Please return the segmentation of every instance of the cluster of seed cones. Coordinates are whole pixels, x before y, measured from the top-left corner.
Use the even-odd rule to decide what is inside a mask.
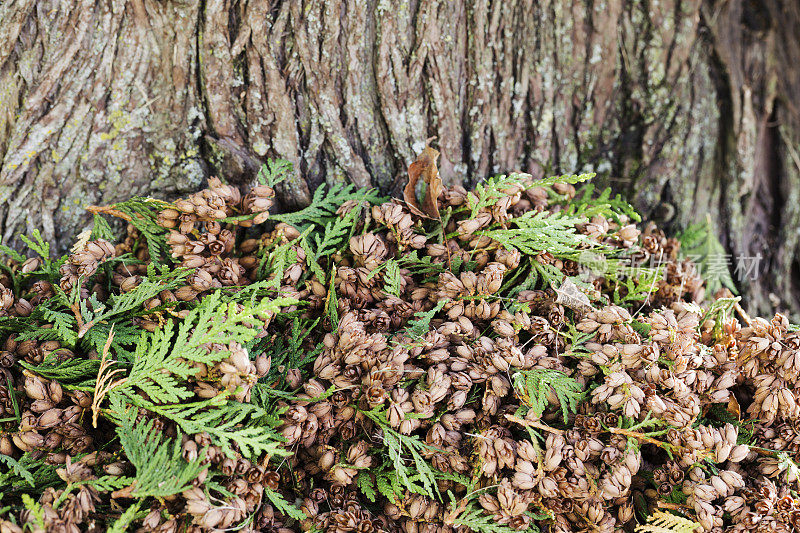
[[[139,531],[292,531],[445,533],[477,530],[486,523],[512,530],[628,532],[658,508],[686,516],[705,532],[740,531],[789,532],[800,525],[796,455],[799,451],[800,336],[780,314],[770,321],[734,314],[735,303],[702,308],[703,282],[679,255],[679,244],[651,225],[641,230],[628,218],[595,216],[574,226],[577,234],[640,263],[659,257],[664,274],[642,300],[625,300],[625,287],[603,274],[584,271],[574,257],[543,249],[529,255],[482,234],[487,228],[506,227],[527,212],[562,212],[576,195],[572,184],[536,187],[523,177],[475,213],[476,196],[460,187],[443,189],[436,200],[443,221],[431,220],[397,200],[370,206],[354,200],[341,205],[336,217],[354,216],[352,237],[322,265],[322,280],[296,227],[268,222],[273,190],[263,185],[244,193],[213,179],[207,188],[157,215],[176,265],[193,269],[185,285],[151,298],[131,322],[154,332],[170,320],[180,320],[195,302],[218,289],[232,290],[270,278],[277,293],[302,302],[284,310],[313,320],[303,346],[320,353],[307,366],[282,369],[288,394],[281,402],[281,431],[291,455],[284,460],[229,458],[202,433],[182,436],[183,457],[191,461],[201,454],[208,467],[190,489],[160,500],[148,500],[149,511],[134,522]],[[36,368],[45,360],[98,359],[98,354],[44,339],[23,339],[10,335],[0,353],[0,454],[17,460],[24,456],[58,466],[56,480],[37,498],[42,514],[4,507],[0,532],[101,530],[132,502],[129,491],[100,492],[80,483],[106,475],[131,475],[131,465],[115,444],[111,425],[91,425],[92,393],[45,378]],[[81,283],[80,298],[91,303],[135,289],[148,274],[149,247],[132,225],[121,242],[91,241],[67,258],[57,280],[31,274],[22,289],[2,277],[3,316],[25,317],[54,294],[53,282],[66,292]],[[219,338],[231,357],[194,374],[196,400],[227,393],[240,402],[250,402],[252,388],[269,373],[270,358]],[[558,269],[562,280],[581,280],[580,297],[564,298],[567,284],[514,289],[530,275],[533,264]],[[556,375],[581,391],[582,399],[571,406],[556,382],[543,382],[541,405],[524,386],[526,376]],[[306,519],[291,518],[264,496],[268,487],[303,511]],[[433,487],[414,479],[399,479],[398,463],[422,476],[419,460],[433,473]],[[289,262],[271,271],[268,253],[281,245],[290,247]],[[258,336],[277,338],[294,334],[267,321]],[[174,424],[157,416],[155,422],[167,437],[177,435]],[[8,266],[26,275],[39,267],[29,261]],[[98,268],[114,257],[134,258]]]

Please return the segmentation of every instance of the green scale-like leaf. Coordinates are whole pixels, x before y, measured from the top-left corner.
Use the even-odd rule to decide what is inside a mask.
[[[558,399],[565,423],[568,423],[568,414],[576,412],[578,404],[583,399],[585,394],[581,385],[573,378],[560,371],[552,369],[533,369],[517,372],[512,376],[515,390],[522,396],[538,416],[542,415],[549,404],[549,391],[553,391]]]
[[[191,397],[193,393],[182,383],[199,370],[192,363],[212,364],[229,356],[228,350],[207,351],[205,344],[237,342],[244,345],[253,339],[258,331],[257,327],[271,314],[279,311],[281,306],[297,302],[289,299],[269,300],[265,299],[255,305],[245,304],[240,310],[234,302],[222,303],[222,294],[218,291],[203,299],[201,303],[185,317],[177,328],[172,321],[153,333],[142,332],[133,357],[133,365],[124,384],[114,391],[133,397],[138,395],[137,390],[145,393],[152,403],[170,403]]]
[[[123,409],[119,425],[116,430],[127,459],[136,467],[136,474],[131,495],[138,497],[166,497],[190,488],[192,482],[206,466],[202,464],[202,456],[190,462],[183,460],[180,439],[162,439],[160,431],[154,428],[154,421],[140,422],[136,420],[136,409],[125,408],[118,402],[113,406],[117,409]]]

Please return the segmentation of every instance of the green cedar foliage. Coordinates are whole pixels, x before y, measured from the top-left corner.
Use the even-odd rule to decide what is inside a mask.
[[[284,456],[290,454],[282,445],[282,439],[275,429],[281,424],[277,412],[269,412],[251,403],[242,403],[226,399],[226,393],[213,398],[201,401],[166,405],[158,405],[136,398],[132,398],[132,404],[173,421],[187,434],[207,433],[214,444],[220,446],[223,452],[230,457],[234,457],[234,446],[246,458],[255,458],[265,453],[271,456]],[[119,401],[112,391],[112,402]]]
[[[545,212],[528,212],[523,215],[512,219],[511,223],[514,227],[507,229],[490,229],[477,234],[488,236],[508,249],[516,249],[524,254],[534,256],[541,252],[547,251],[556,257],[577,259],[580,253],[578,246],[591,243],[587,237],[577,233],[575,226],[583,222],[584,218],[565,215],[560,213],[552,214]]]
[[[244,344],[254,339],[257,331],[254,326],[268,319],[284,305],[295,303],[292,299],[263,300],[254,306],[246,304],[240,309],[235,302],[223,302],[220,290],[204,298],[177,326],[171,320],[162,328],[153,333],[142,332],[133,357],[132,366],[126,376],[126,381],[114,390],[114,394],[123,394],[132,399],[142,393],[154,404],[176,402],[194,395],[186,387],[183,382],[196,373],[197,369],[191,363],[215,363],[229,356],[228,350],[209,351],[205,345],[221,341]]]
[[[307,340],[310,334],[317,326],[321,319],[310,320],[301,318],[297,316],[291,316],[286,318],[278,317],[282,327],[290,333],[285,336],[271,336],[252,341],[246,347],[271,358],[270,372],[261,381],[265,383],[272,383],[272,387],[263,387],[264,393],[268,396],[273,396],[288,388],[286,378],[289,369],[307,369],[316,359],[323,349],[322,343],[309,346]]]
[[[577,184],[588,180],[594,177],[595,173],[590,173],[578,175],[571,175],[555,176],[526,183],[525,181],[526,175],[515,174],[492,177],[477,184],[474,191],[467,196],[467,207],[473,217],[482,209],[489,208],[506,195],[505,191],[516,188],[529,189],[535,187],[549,187],[556,183],[562,183]]]
[[[34,252],[38,255],[42,262],[42,267],[38,270],[42,273],[51,274],[51,275],[57,273],[57,267],[51,259],[50,244],[43,239],[38,229],[34,229],[30,238],[23,235],[20,236],[21,240]]]
[[[270,218],[273,220],[287,223],[300,229],[310,224],[314,224],[323,227],[335,216],[337,209],[350,200],[358,202],[365,201],[373,204],[379,202],[381,198],[373,190],[363,191],[357,191],[353,185],[345,185],[338,183],[328,188],[320,187],[315,191],[310,205],[296,212],[275,215]]]
[[[270,159],[266,164],[262,165],[257,176],[257,180],[260,184],[272,187],[285,180],[293,171],[293,166],[291,162],[281,159]]]
[[[43,530],[45,529],[44,514],[40,504],[34,500],[31,496],[27,494],[22,494],[22,500],[25,507],[31,514],[37,526]]]
[[[517,533],[519,531],[505,525],[498,524],[493,515],[488,514],[481,508],[471,501],[453,521],[453,526],[463,526],[474,532],[481,533]],[[538,527],[534,526],[525,531],[532,533],[539,532]]]
[[[191,483],[206,466],[202,464],[202,455],[191,462],[186,462],[182,457],[180,438],[170,439],[162,439],[159,431],[155,429],[153,420],[137,422],[136,409],[126,409],[122,413],[116,431],[126,456],[136,469],[136,474],[131,495],[138,497],[152,496],[161,498],[181,492],[191,487]]]
[[[446,303],[448,299],[442,299],[431,309],[427,311],[415,313],[415,318],[409,320],[405,332],[409,337],[416,338],[421,337],[430,330],[430,324],[435,315],[441,310]]]
[[[397,261],[390,259],[385,263],[386,267],[384,275],[384,292],[393,296],[400,296],[401,284],[401,275],[399,266]]]
[[[641,218],[634,208],[618,194],[612,196],[611,188],[606,188],[598,194],[593,183],[586,183],[575,197],[565,204],[564,214],[583,217],[589,219],[595,216],[603,216],[618,223],[622,223],[622,217],[626,216],[629,220],[640,222]]]
[[[513,286],[509,280],[505,286],[512,289],[509,296],[514,296],[523,290],[560,286],[565,275],[553,265],[539,262],[534,258],[545,251],[558,259],[574,261],[599,275],[605,275],[615,288],[614,303],[646,302],[661,274],[658,270],[644,267],[632,268],[625,267],[629,253],[603,245],[576,231],[576,226],[589,222],[593,216],[601,216],[618,223],[641,220],[635,210],[618,195],[612,196],[609,188],[597,194],[592,184],[586,184],[573,199],[551,192],[554,201],[563,205],[563,209],[555,213],[530,211],[521,216],[512,218],[504,225],[496,224],[475,234],[488,237],[505,248],[518,250],[525,256],[524,267],[516,270]],[[578,184],[592,178],[595,174],[587,174],[555,177],[524,184],[520,175],[511,175],[489,179],[477,186],[475,192],[468,195],[467,204],[473,215],[481,209],[490,208],[505,195],[504,191],[514,187],[548,187],[556,183]]]
[[[705,279],[708,292],[712,294],[724,286],[737,295],[736,285],[731,275],[730,255],[717,238],[709,215],[707,214],[705,222],[691,225],[678,235],[678,239],[681,243],[681,254],[694,262]]]
[[[432,498],[437,497],[439,493],[436,481],[438,471],[426,461],[422,454],[425,449],[437,450],[431,446],[425,443],[417,435],[403,435],[389,425],[385,410],[379,407],[369,411],[360,411],[367,417],[377,424],[382,433],[383,442],[388,458],[388,462],[392,469],[391,474],[397,481],[390,481],[391,487],[382,486],[379,480],[377,486],[383,494],[391,493],[394,497],[389,498],[393,501],[402,494],[397,489],[405,490]]]
[[[583,400],[585,393],[579,382],[559,370],[549,369],[533,369],[516,372],[512,377],[515,390],[529,407],[535,412],[537,416],[541,416],[550,404],[549,395],[552,390],[559,402],[559,407],[562,413],[565,425],[568,421],[568,415],[577,411],[578,403]]]
[[[5,492],[18,492],[29,491],[33,493],[53,485],[60,480],[55,472],[55,465],[46,464],[27,453],[16,460],[8,456],[0,455],[0,484]]]
[[[285,500],[280,493],[274,491],[267,487],[265,490],[265,495],[276,508],[280,512],[296,520],[305,520],[307,517],[305,513]]]
[[[22,479],[32,487],[36,486],[35,480],[33,475],[27,467],[10,456],[0,454],[0,463],[4,463],[9,470],[6,474],[0,473],[0,480],[4,480],[7,483],[14,475]]]
[[[299,391],[291,390],[288,372],[298,368],[306,378],[323,347],[310,331],[336,330],[339,319],[334,257],[347,248],[353,235],[370,231],[370,207],[384,200],[374,190],[358,191],[352,185],[317,188],[309,207],[271,217],[270,223],[283,222],[299,230],[295,239],[260,244],[258,280],[246,287],[229,287],[207,294],[199,302],[166,304],[154,310],[144,305],[162,292],[184,286],[191,271],[176,268],[165,239],[168,231],[156,224],[159,211],[170,204],[139,197],[109,207],[135,226],[153,261],[134,290],[100,301],[94,295],[81,299],[79,286],[67,294],[58,287],[59,268],[67,258],[51,258],[52,250],[37,231],[24,240],[43,259],[39,268],[27,275],[1,264],[15,289],[37,279],[53,284],[54,296],[36,306],[29,317],[0,316],[0,331],[19,340],[57,340],[65,348],[82,355],[94,351],[109,356],[102,359],[60,357],[57,350],[39,362],[16,361],[19,366],[46,379],[57,380],[65,388],[94,392],[101,422],[117,440],[106,445],[133,465],[126,476],[105,476],[65,485],[56,474],[56,467],[26,453],[17,459],[0,455],[0,488],[20,502],[43,528],[42,508],[26,493],[39,494],[47,486],[63,488],[61,502],[82,483],[103,492],[125,489],[136,501],[125,512],[115,511],[109,531],[123,531],[147,513],[152,502],[183,492],[205,468],[212,468],[204,485],[217,493],[225,493],[212,467],[202,461],[203,454],[192,462],[181,457],[181,435],[204,434],[231,459],[237,453],[253,462],[272,459],[272,468],[296,450],[287,449],[279,431],[281,406]],[[512,312],[527,306],[514,299],[521,290],[563,287],[565,276],[559,269],[534,259],[545,251],[560,259],[587,262],[587,251],[603,259],[609,267],[608,281],[618,287],[613,300],[623,303],[647,301],[658,273],[640,269],[635,273],[618,268],[625,256],[576,232],[576,227],[599,215],[621,224],[626,219],[639,220],[632,207],[606,190],[597,195],[590,184],[571,200],[548,191],[565,208],[556,213],[529,213],[489,227],[477,234],[491,237],[494,245],[522,251],[523,263],[507,279],[496,296]],[[363,498],[379,507],[383,498],[400,503],[410,492],[445,502],[440,492],[441,479],[467,488],[468,497],[449,506],[453,524],[482,533],[511,533],[477,506],[475,484],[464,476],[437,471],[428,458],[438,451],[418,435],[403,435],[388,423],[385,407],[359,411],[378,430],[369,437],[383,442],[372,447],[374,468],[359,470],[355,482]],[[198,402],[192,386],[199,364],[212,366],[230,355],[226,347],[231,341],[245,346],[251,358],[262,354],[271,358],[270,371],[254,386],[250,403],[235,402],[227,391]],[[566,424],[586,393],[578,381],[557,370],[535,369],[516,372],[511,378],[516,394],[539,416],[549,409],[560,411]],[[490,208],[506,195],[504,190],[579,183],[593,175],[565,176],[527,182],[520,174],[490,178],[477,186],[465,206],[445,209],[442,219],[414,229],[428,235],[431,242],[444,242],[448,218],[456,211],[473,213]],[[433,281],[447,269],[457,274],[475,269],[475,260],[459,257],[440,264],[414,250],[388,259],[371,274],[386,295],[401,296],[405,272]],[[298,286],[314,280],[328,288],[321,318],[307,319],[301,303],[278,295],[286,272],[304,252],[306,265]],[[415,314],[393,340],[421,342],[444,315],[445,300]],[[292,172],[291,163],[270,160],[256,177],[263,184],[273,186]],[[265,488],[264,496],[277,510],[299,522],[307,517],[279,493]],[[139,262],[129,254],[109,260],[89,279],[80,280],[87,287],[108,277],[117,263]],[[113,226],[96,214],[94,228],[81,237],[113,239]],[[160,310],[164,321],[155,332],[145,331],[132,320]],[[558,332],[569,338],[573,353],[582,349],[586,337],[573,329]],[[256,334],[267,319],[282,333],[256,339]],[[170,422],[178,435],[169,437],[158,432],[156,420]],[[622,421],[631,428],[658,435],[662,428]],[[18,426],[21,418],[15,394],[11,394],[16,414],[7,420],[9,426]],[[2,245],[0,250],[20,264],[26,257]],[[330,397],[337,391],[334,385],[313,402]],[[730,306],[713,310],[713,318],[730,312]],[[578,277],[568,278],[577,287],[586,287]],[[181,305],[180,320],[170,307]],[[474,386],[470,398],[479,398],[480,391]],[[98,395],[98,381],[108,386]]]
[[[264,272],[274,277],[273,286],[277,289],[280,285],[284,270],[297,260],[292,246],[296,244],[302,248],[306,256],[305,261],[314,277],[324,285],[327,280],[326,274],[329,258],[334,254],[346,248],[359,225],[360,220],[371,205],[379,203],[382,199],[374,190],[358,191],[351,185],[337,184],[329,188],[320,187],[315,191],[311,204],[302,210],[290,213],[274,215],[271,220],[284,222],[293,226],[302,233],[298,238],[290,242],[263,251],[267,255],[261,256],[266,266]],[[336,214],[340,207],[348,202],[355,205],[342,216]]]
[[[112,205],[112,209],[123,214],[138,231],[146,242],[151,258],[155,261],[160,263],[171,262],[170,258],[169,247],[166,242],[166,236],[169,232],[157,223],[158,212],[171,205],[163,201],[150,198],[135,197],[123,202]],[[106,228],[102,228],[97,231],[103,232]]]
[[[127,508],[127,510],[112,524],[107,533],[124,533],[128,531],[133,521],[139,518],[139,513],[141,505],[141,501],[139,501]]]
[[[171,321],[154,333],[143,332],[134,352],[132,366],[123,369],[122,380],[110,390],[111,416],[123,421],[128,405],[133,405],[174,421],[186,434],[208,433],[215,444],[219,445],[226,454],[232,456],[235,444],[244,457],[254,457],[262,453],[273,455],[286,454],[280,445],[281,439],[275,430],[279,423],[277,416],[253,404],[244,404],[226,399],[224,394],[204,401],[181,403],[193,395],[185,383],[198,370],[192,363],[214,363],[229,356],[228,350],[209,351],[206,346],[220,341],[246,344],[253,340],[257,331],[255,326],[279,311],[281,306],[296,303],[291,299],[263,300],[255,305],[224,302],[221,290],[203,299],[177,326]]]

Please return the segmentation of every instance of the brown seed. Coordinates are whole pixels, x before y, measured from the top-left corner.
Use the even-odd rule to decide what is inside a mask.
[[[140,284],[143,279],[139,276],[132,276],[125,279],[120,285],[120,290],[123,292],[129,292],[136,288]]]
[[[39,258],[34,257],[28,259],[22,264],[20,268],[21,272],[26,274],[32,272],[36,270],[40,267],[41,263]]]
[[[60,409],[54,408],[47,411],[40,415],[36,422],[37,429],[46,429],[54,426],[60,423],[61,421],[62,410]]]
[[[8,456],[12,455],[14,450],[11,438],[5,435],[0,436],[0,454]]]
[[[25,391],[29,398],[36,400],[41,400],[49,397],[49,393],[46,385],[40,378],[31,375],[26,377],[25,382]]]
[[[174,292],[176,298],[181,301],[190,301],[196,298],[198,293],[190,286],[182,286]]]

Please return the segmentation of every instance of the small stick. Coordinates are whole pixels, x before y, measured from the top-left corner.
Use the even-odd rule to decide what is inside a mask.
[[[749,328],[750,327],[752,326],[752,321],[748,314],[746,312],[741,306],[738,302],[736,304],[735,302],[735,307],[736,311],[740,314],[742,318]]]
[[[120,211],[108,206],[98,206],[92,205],[87,207],[86,206],[86,210],[94,214],[104,214],[120,218],[130,223],[132,220],[130,216]]]
[[[530,427],[558,434],[564,434],[566,431],[562,430],[548,426],[539,422],[531,421],[517,417],[517,416],[506,414],[505,417],[509,420],[517,423],[527,427]]]
[[[607,428],[608,432],[634,438],[638,440],[653,444],[660,447],[671,446],[667,443],[657,440],[643,434],[620,428],[612,427]],[[564,430],[557,429],[535,421],[531,421],[508,414],[504,416],[509,420],[520,424],[527,427],[530,427],[558,434],[565,434]]]
[[[671,444],[661,441],[645,435],[641,433],[632,431],[626,429],[613,427],[610,427],[606,430],[612,433],[622,435],[628,437],[634,438],[641,441],[656,445],[662,448],[666,446],[673,447]]]
[[[690,506],[675,503],[660,501],[660,499],[657,503],[658,507],[661,508],[679,511],[683,511],[687,510],[690,511],[694,511]]]
[[[773,450],[766,448],[754,446],[749,446],[749,449],[761,455],[774,457],[778,455],[781,450]],[[788,456],[792,454],[787,452]]]

